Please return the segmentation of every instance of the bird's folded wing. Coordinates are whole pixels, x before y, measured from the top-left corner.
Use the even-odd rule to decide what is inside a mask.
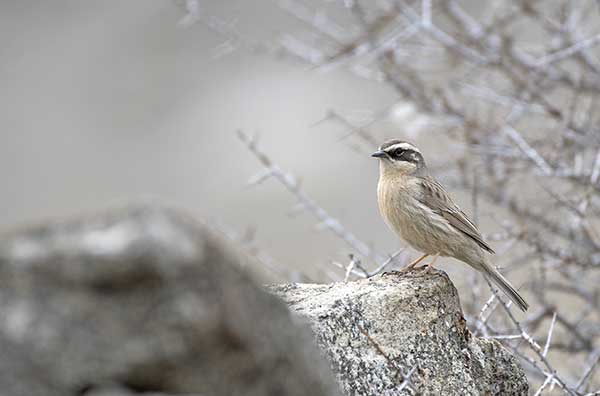
[[[481,247],[485,250],[491,253],[495,253],[491,247],[484,241],[480,233],[476,227],[452,200],[446,190],[436,180],[428,176],[419,179],[422,189],[422,194],[419,201],[441,216],[453,227],[475,241]]]

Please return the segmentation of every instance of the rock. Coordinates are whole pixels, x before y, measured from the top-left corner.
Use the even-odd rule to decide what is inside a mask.
[[[326,361],[322,359],[309,329],[293,322],[285,304],[257,286],[238,266],[245,259],[205,228],[172,210],[144,206],[113,211],[72,221],[58,222],[13,233],[0,240],[0,392],[3,396],[126,395],[145,394],[168,395],[333,395],[337,388]]]
[[[504,395],[528,395],[528,382],[516,359],[496,341],[473,337],[467,328],[462,313],[457,292],[446,274],[438,270],[428,274],[423,271],[414,271],[404,275],[392,273],[361,281],[325,285],[309,284],[293,284],[269,286],[270,291],[284,299],[293,310],[310,322],[319,344],[327,355],[345,395]]]

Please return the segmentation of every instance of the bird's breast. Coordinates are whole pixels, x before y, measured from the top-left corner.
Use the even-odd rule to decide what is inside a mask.
[[[411,184],[411,180],[399,180],[388,181],[380,179],[378,186],[378,203],[381,214],[388,226],[404,240],[413,247],[425,253],[436,254],[440,249],[432,246],[432,242],[440,240],[443,236],[444,231],[447,231],[448,225],[446,221],[420,202],[418,196],[420,189],[415,185]]]
[[[410,186],[408,181],[404,180],[387,181],[380,178],[378,185],[378,203],[381,214],[388,226],[404,237],[405,231],[410,228],[411,220],[414,216],[415,202],[410,202],[415,200],[410,191]]]

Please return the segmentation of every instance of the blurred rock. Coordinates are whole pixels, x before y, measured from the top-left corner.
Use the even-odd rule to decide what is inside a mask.
[[[343,391],[347,395],[526,395],[528,391],[527,380],[516,359],[496,341],[474,338],[466,327],[456,290],[445,273],[436,270],[429,274],[422,271],[415,271],[404,275],[393,273],[366,280],[325,285],[307,284],[295,284],[271,286],[270,291],[284,299],[293,310],[310,321],[320,346],[326,351]]]
[[[257,287],[239,268],[242,257],[206,229],[172,210],[144,206],[110,212],[73,221],[54,223],[5,236],[0,242],[0,394],[4,396],[179,394],[226,395],[335,395],[335,383],[325,361],[321,358],[309,329],[293,323],[286,305]]]

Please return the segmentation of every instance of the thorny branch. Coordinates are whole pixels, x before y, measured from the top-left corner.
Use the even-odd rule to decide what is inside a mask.
[[[384,263],[386,260],[358,238],[327,212],[305,193],[297,179],[291,174],[284,171],[278,166],[263,152],[258,148],[256,139],[249,137],[241,131],[238,131],[238,136],[247,146],[250,151],[254,154],[264,167],[264,170],[250,179],[248,184],[257,184],[262,182],[269,178],[274,178],[284,186],[289,192],[295,196],[300,209],[311,213],[319,222],[318,227],[329,230],[345,242],[360,255],[366,258],[372,259],[378,263]]]

